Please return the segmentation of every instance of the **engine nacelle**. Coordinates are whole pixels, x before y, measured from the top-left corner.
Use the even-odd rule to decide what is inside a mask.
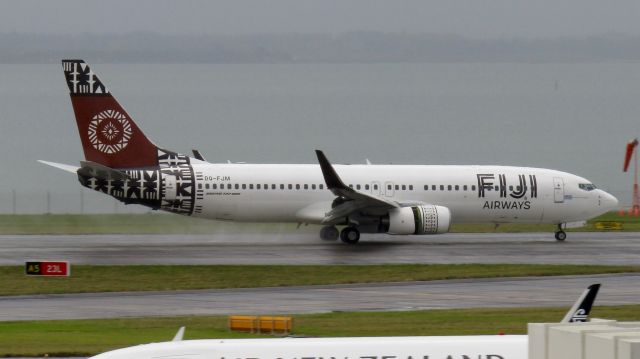
[[[408,207],[396,208],[389,211],[386,232],[390,234],[409,235],[439,234],[448,232],[451,221],[451,214],[449,209],[443,206],[431,205],[421,205]]]

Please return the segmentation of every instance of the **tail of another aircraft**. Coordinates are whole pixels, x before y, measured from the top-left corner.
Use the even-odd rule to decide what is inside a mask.
[[[103,83],[83,60],[63,60],[62,65],[68,87],[86,160],[112,168],[117,168],[121,169],[153,167],[158,166],[159,149],[148,139],[122,107],[111,94]]]
[[[567,313],[561,322],[563,323],[576,322],[585,322],[587,321],[593,304],[600,288],[600,284],[592,284],[585,290]]]

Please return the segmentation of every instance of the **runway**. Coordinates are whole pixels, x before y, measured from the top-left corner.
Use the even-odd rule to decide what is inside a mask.
[[[611,305],[636,304],[640,295],[640,274],[620,274],[614,275],[510,278],[469,280],[444,280],[440,281],[375,284],[310,286],[271,288],[123,293],[100,293],[69,295],[51,295],[0,297],[0,321],[130,317],[153,316],[310,313],[337,311],[372,311],[488,307],[521,307],[570,306],[590,283],[603,283],[595,305]]]
[[[449,234],[430,236],[408,236],[364,235],[358,245],[345,245],[339,241],[325,242],[318,239],[317,234],[307,229],[298,231],[279,234],[223,233],[208,235],[71,235],[63,236],[41,235],[0,235],[0,265],[23,265],[25,260],[38,259],[67,260],[74,264],[372,264],[395,263],[535,263],[558,264],[624,264],[635,265],[640,263],[640,233],[630,232],[569,233],[566,242],[556,242],[552,233]]]

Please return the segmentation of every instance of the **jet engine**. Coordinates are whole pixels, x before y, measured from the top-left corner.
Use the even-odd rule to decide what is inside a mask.
[[[416,206],[397,208],[390,210],[383,222],[384,231],[390,234],[409,235],[439,234],[448,232],[451,221],[451,214],[449,209],[443,206],[431,205]]]

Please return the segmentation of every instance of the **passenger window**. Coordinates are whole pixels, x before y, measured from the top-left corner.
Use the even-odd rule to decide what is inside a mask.
[[[293,189],[293,185],[292,184],[288,184],[288,189],[291,190]]]
[[[351,184],[347,185],[351,188],[353,188],[353,185]]]
[[[406,185],[402,185],[402,190],[406,190]]]
[[[211,185],[212,189],[215,189],[213,190],[217,189],[217,183],[216,185],[215,183]]]
[[[451,191],[452,189],[452,185],[448,185],[447,187],[448,191]]]
[[[443,191],[444,191],[445,187],[444,185],[440,185],[440,190]]]
[[[246,189],[247,188],[246,184],[242,184],[242,189]]]
[[[513,191],[513,187],[511,184],[509,187],[510,192],[511,191]]]
[[[496,185],[494,188],[495,191],[498,191],[499,190],[499,186]]]
[[[378,186],[376,183],[374,186],[374,190],[378,190]]]
[[[271,188],[273,189],[271,190],[275,190],[276,188],[276,184],[272,184]]]
[[[474,185],[471,186],[472,191],[476,191],[476,186]]]
[[[324,185],[322,184],[320,184],[319,187],[319,189],[322,189],[320,190],[324,189]]]
[[[300,184],[296,184],[296,190],[299,190],[300,188]]]
[[[316,188],[316,184],[312,184],[311,186],[312,190],[315,190]]]
[[[285,188],[284,184],[280,184],[280,189],[282,190],[286,189]]]
[[[467,191],[468,190],[468,186],[467,185],[463,185],[463,191]]]
[[[432,189],[434,192],[437,188],[437,186],[436,185],[432,185]]]
[[[369,184],[366,184],[365,186],[365,190],[369,190],[370,188]]]
[[[357,184],[356,187],[357,190],[360,190],[361,189],[361,185],[359,184]]]
[[[427,191],[428,191],[429,186],[428,185],[424,185],[424,190]]]
[[[395,185],[395,189],[396,191],[399,190],[399,185]]]
[[[251,189],[251,191],[254,187],[254,185],[253,184],[249,184],[249,189]]]
[[[307,190],[308,188],[308,184],[304,184],[304,189]]]
[[[198,189],[202,189],[202,185],[200,182],[198,185]]]
[[[390,186],[389,184],[387,187],[388,190],[391,190],[392,188],[391,184]]]
[[[257,184],[256,187],[257,190],[260,190],[261,188],[261,184]]]
[[[208,182],[206,185],[205,183],[205,189],[209,189],[210,184],[209,186]],[[200,189],[201,188],[201,184],[199,184]]]
[[[239,189],[239,184],[235,184],[235,188],[236,190]]]
[[[455,187],[454,187],[457,192],[459,189],[459,185],[455,185]]]
[[[409,190],[413,191],[411,190],[413,190],[413,185],[409,185]]]

